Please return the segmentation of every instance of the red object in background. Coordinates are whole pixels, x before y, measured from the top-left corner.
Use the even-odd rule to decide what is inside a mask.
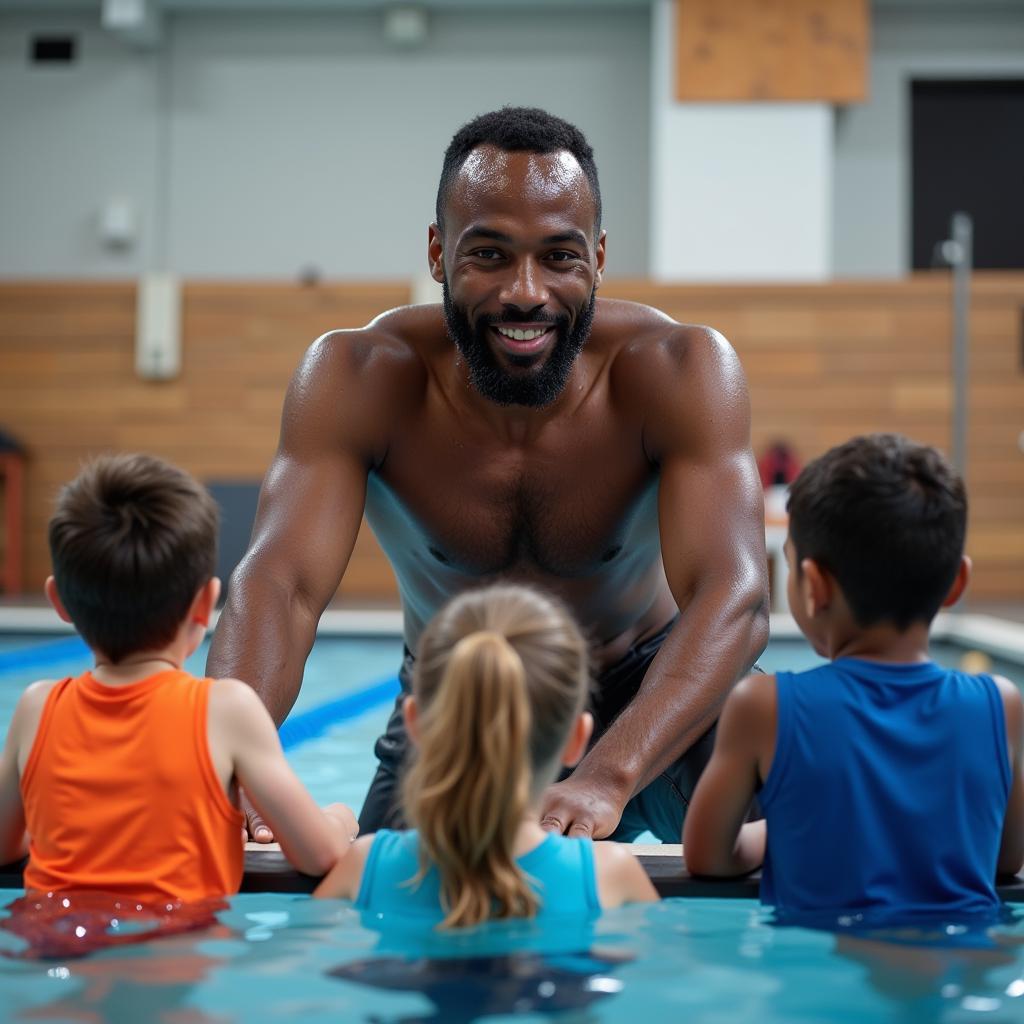
[[[24,454],[20,447],[8,436],[0,432],[0,479],[3,483],[4,507],[4,560],[0,577],[5,595],[22,593],[23,527]]]
[[[758,460],[758,466],[762,484],[765,489],[775,486],[784,486],[793,482],[800,471],[800,466],[790,445],[785,442],[774,442]]]
[[[23,544],[22,532],[23,456],[16,452],[0,452],[0,475],[4,479],[5,534],[4,558],[2,576],[4,593],[8,595],[21,593],[22,556]]]

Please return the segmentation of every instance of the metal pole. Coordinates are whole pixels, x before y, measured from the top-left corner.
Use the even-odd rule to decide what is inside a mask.
[[[955,212],[951,218],[950,237],[942,246],[942,254],[953,270],[953,379],[954,389],[952,435],[952,462],[960,476],[966,479],[968,416],[968,374],[970,283],[973,265],[973,224],[971,216],[964,212]]]

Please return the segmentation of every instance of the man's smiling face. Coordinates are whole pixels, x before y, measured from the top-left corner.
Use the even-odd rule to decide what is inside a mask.
[[[443,269],[444,307],[448,331],[467,363],[473,384],[483,396],[501,405],[546,406],[558,397],[589,334],[604,257],[604,236],[596,237],[596,204],[585,176],[576,159],[565,151],[543,154],[480,146],[468,155],[447,198],[443,231],[431,229],[431,260]]]

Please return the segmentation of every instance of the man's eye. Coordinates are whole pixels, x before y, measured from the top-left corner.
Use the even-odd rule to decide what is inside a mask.
[[[482,248],[473,251],[472,255],[476,258],[490,261],[499,259],[503,256],[498,250],[491,248]]]
[[[580,260],[582,257],[575,252],[559,250],[549,254],[549,260],[556,262],[564,262]]]

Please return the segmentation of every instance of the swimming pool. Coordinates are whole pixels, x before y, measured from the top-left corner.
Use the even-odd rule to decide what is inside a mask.
[[[289,759],[318,802],[342,801],[358,811],[374,771],[373,742],[383,729],[398,690],[396,675],[402,656],[402,643],[396,635],[320,635],[308,660],[299,696],[282,734]],[[0,726],[4,731],[23,688],[36,679],[78,674],[90,664],[86,647],[73,635],[0,634]],[[774,618],[772,640],[758,662],[768,673],[780,669],[799,670],[821,662],[787,619]],[[940,641],[931,646],[934,658],[945,665],[958,666],[971,641]],[[1024,669],[1004,655],[991,657],[992,669],[1024,685]],[[209,640],[189,660],[185,668],[198,675],[204,672]]]
[[[402,641],[393,633],[343,635],[340,631],[351,627],[351,620],[345,619],[318,637],[306,666],[302,688],[282,735],[290,762],[320,804],[341,801],[358,810],[374,773],[373,743],[383,729],[398,690],[396,675],[402,656]],[[75,635],[49,633],[0,633],[0,728],[4,731],[23,688],[36,679],[78,674],[90,664],[88,651]],[[803,669],[821,663],[787,617],[773,616],[772,640],[758,662],[766,671]],[[1007,629],[990,646],[992,669],[1024,686],[1024,627]],[[982,629],[976,642],[968,632],[950,627],[961,620],[946,617],[935,633],[941,638],[931,646],[933,657],[944,665],[958,666],[966,651],[981,645]],[[185,664],[189,672],[204,673],[209,640]],[[1022,652],[1018,661],[1011,660],[1016,631]]]
[[[631,1020],[704,1022],[755,1021],[759,1024],[885,1021],[1020,1021],[1024,1016],[1024,918],[1011,921],[983,948],[888,947],[808,929],[774,927],[754,903],[737,900],[668,900],[659,904],[610,912],[591,924],[568,924],[543,931],[530,923],[500,924],[458,938],[381,930],[345,905],[271,893],[235,897],[211,930],[96,953],[84,959],[41,961],[0,958],[0,996],[3,1020],[166,1022],[170,1024],[229,1024],[233,1022],[415,1022],[525,1021],[610,1022]],[[17,953],[21,942],[0,931],[0,952]]]
[[[1024,906],[981,947],[873,943],[811,929],[775,927],[754,900],[688,898],[606,913],[598,922],[541,929],[529,923],[493,926],[466,937],[423,936],[390,928],[385,932],[341,902],[319,903],[302,896],[258,892],[233,898],[212,929],[95,953],[84,959],[24,960],[24,940],[0,931],[0,1020],[157,1021],[197,1024],[251,1021],[499,1021],[508,1019],[586,1021],[650,1020],[796,1022],[888,1020],[909,1021],[1024,1021]],[[373,771],[372,743],[389,713],[402,646],[394,636],[318,639],[293,716],[288,756],[319,802],[341,799],[358,808]],[[33,679],[82,671],[83,655],[71,637],[9,636],[0,640],[0,723],[6,723],[22,686]],[[802,642],[776,638],[761,661],[766,670],[803,667],[818,661]],[[956,665],[965,647],[939,644],[936,658]],[[190,671],[203,671],[205,648],[189,662]],[[21,893],[0,889],[0,906]],[[956,943],[961,925],[951,922],[949,941]],[[995,668],[1014,677],[1012,665],[1000,661]]]

